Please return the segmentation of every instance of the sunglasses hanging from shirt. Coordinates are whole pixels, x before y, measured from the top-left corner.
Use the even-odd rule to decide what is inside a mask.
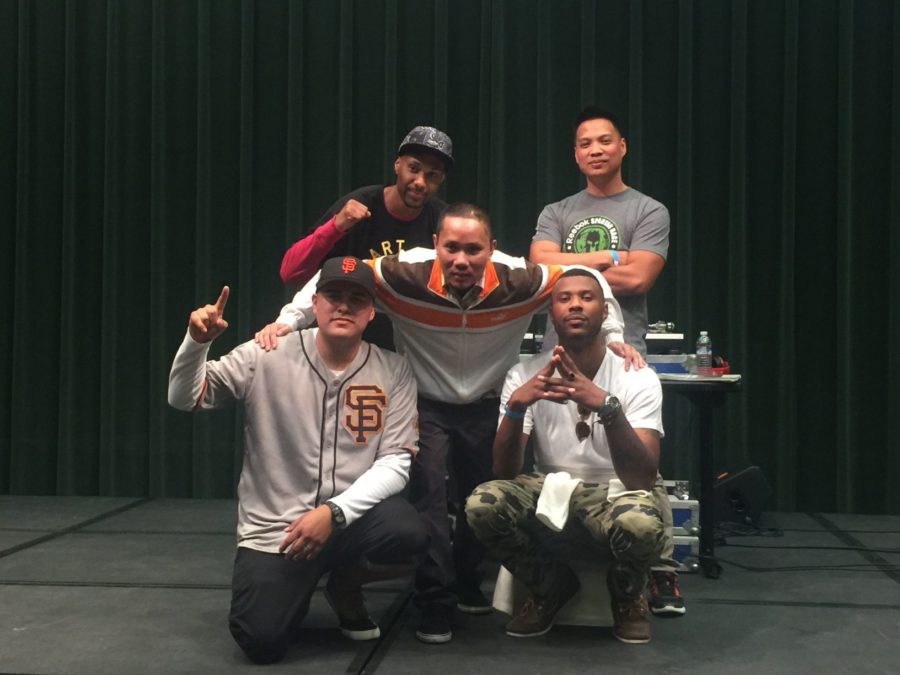
[[[587,421],[588,417],[593,413],[589,410],[580,405],[578,405],[577,409],[580,419],[576,424],[575,431],[577,437],[579,441],[583,441],[592,434],[591,426]]]

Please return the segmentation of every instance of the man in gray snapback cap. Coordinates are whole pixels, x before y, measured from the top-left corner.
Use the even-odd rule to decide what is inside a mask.
[[[351,255],[362,259],[379,257],[418,247],[431,247],[437,221],[446,204],[434,196],[454,162],[452,141],[446,133],[431,126],[415,126],[400,143],[394,163],[395,183],[387,185],[376,184],[357,189],[337,200],[285,253],[281,267],[281,277],[285,284],[301,286],[313,276],[324,260],[331,257]],[[390,320],[378,314],[365,333],[365,339],[383,348],[394,349]]]
[[[402,142],[398,150],[398,157],[419,152],[425,152],[434,156],[444,163],[445,171],[451,169],[454,162],[452,154],[452,142],[448,135],[434,127],[422,126],[417,126],[408,133]]]

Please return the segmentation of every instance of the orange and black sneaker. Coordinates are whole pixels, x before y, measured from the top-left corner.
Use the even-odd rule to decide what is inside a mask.
[[[684,615],[687,611],[679,588],[677,572],[651,570],[648,588],[650,597],[649,602],[650,611],[655,615],[676,617]]]

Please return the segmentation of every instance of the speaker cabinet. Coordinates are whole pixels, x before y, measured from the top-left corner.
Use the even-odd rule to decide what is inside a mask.
[[[756,525],[766,502],[771,493],[771,489],[759,467],[752,466],[735,473],[729,473],[719,478],[714,486],[715,522],[720,523],[726,522],[750,525]]]

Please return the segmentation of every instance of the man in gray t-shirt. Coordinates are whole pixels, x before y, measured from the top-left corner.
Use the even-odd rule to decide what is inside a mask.
[[[596,268],[603,273],[622,309],[625,322],[625,341],[645,355],[644,335],[648,326],[646,296],[665,264],[668,246],[669,215],[665,206],[625,184],[622,179],[622,162],[626,152],[626,142],[620,131],[620,125],[611,114],[595,107],[588,107],[578,116],[575,126],[575,160],[586,179],[585,189],[560,201],[546,206],[539,217],[529,256],[534,263],[581,264]]]

